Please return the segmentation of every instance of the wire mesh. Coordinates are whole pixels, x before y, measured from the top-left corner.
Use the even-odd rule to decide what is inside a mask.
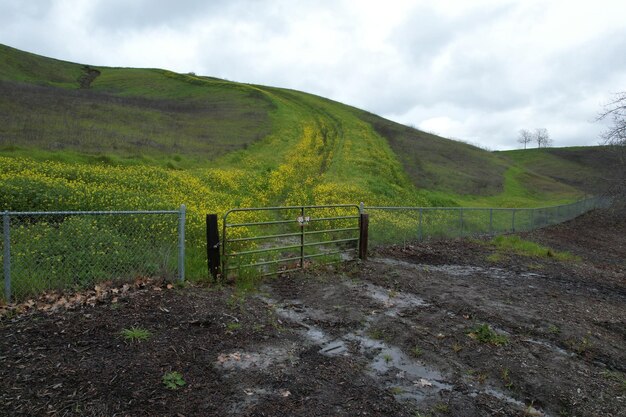
[[[88,212],[4,213],[2,248],[0,253],[2,257],[5,300],[19,301],[48,290],[77,289],[92,285],[97,282],[113,280],[132,280],[138,277],[160,277],[172,279],[179,275],[180,218],[185,212],[180,211],[136,212]]]
[[[610,204],[610,198],[596,197],[564,205],[538,208],[474,208],[452,207],[364,207],[370,215],[370,244],[377,245],[405,243],[430,239],[499,234],[520,231],[528,231],[564,222],[595,208],[606,207]]]

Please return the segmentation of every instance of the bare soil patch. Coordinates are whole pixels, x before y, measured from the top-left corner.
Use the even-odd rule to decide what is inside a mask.
[[[284,276],[264,282],[256,292],[243,293],[233,288],[174,288],[150,282],[100,297],[85,297],[71,307],[6,316],[0,322],[0,415],[23,416],[331,416],[626,416],[626,228],[623,218],[604,211],[591,213],[562,225],[530,233],[522,237],[581,256],[581,262],[560,262],[553,259],[502,254],[495,263],[486,259],[496,250],[482,240],[464,239],[381,249],[366,262]],[[152,336],[146,341],[126,341],[119,332],[132,326],[148,329]],[[162,384],[164,374],[178,371],[186,383],[175,391]]]

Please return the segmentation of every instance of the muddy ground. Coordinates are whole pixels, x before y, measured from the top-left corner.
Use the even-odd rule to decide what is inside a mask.
[[[24,313],[6,310],[0,324],[0,416],[508,416],[626,416],[626,223],[623,217],[598,210],[562,225],[527,234],[522,237],[580,256],[579,262],[501,253],[481,239],[463,239],[380,249],[367,261],[279,277],[260,284],[257,291],[197,286],[179,288],[147,280],[116,288],[104,285],[77,296],[41,300]],[[145,341],[126,341],[119,332],[134,326],[148,329],[151,336]],[[173,390],[163,385],[164,374],[178,371],[184,384]]]

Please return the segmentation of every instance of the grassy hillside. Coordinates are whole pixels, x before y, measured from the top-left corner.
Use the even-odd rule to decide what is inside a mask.
[[[358,116],[372,125],[378,134],[386,139],[402,163],[407,173],[416,187],[433,190],[440,190],[462,195],[473,195],[484,196],[500,194],[504,191],[504,174],[509,164],[503,159],[498,156],[479,148],[460,142],[447,139],[390,121],[370,113],[357,112]]]
[[[536,206],[570,201],[582,195],[575,183],[546,169],[541,170],[516,154],[494,153],[406,127],[350,106],[298,91],[239,83],[157,69],[112,68],[81,65],[42,57],[0,45],[0,210],[172,209],[185,202],[189,209],[188,236],[198,254],[203,253],[204,214],[244,206],[356,203],[363,201],[368,205],[431,206],[435,205]],[[191,255],[191,270],[204,268],[202,256]]]
[[[618,155],[608,147],[600,146],[587,147],[550,148],[506,151],[497,153],[507,158],[510,162],[518,165],[529,172],[546,177],[571,186],[590,194],[598,194],[602,192],[606,184],[606,178],[612,178],[614,167],[619,166]],[[533,184],[529,182],[526,186],[530,188]]]
[[[111,68],[82,65],[42,57],[0,45],[0,155],[11,158],[25,158],[29,161],[115,166],[163,167],[173,176],[172,170],[188,170],[187,174],[202,177],[204,168],[244,173],[247,180],[260,175],[264,183],[257,186],[268,198],[236,191],[235,202],[245,200],[246,194],[254,204],[310,203],[348,197],[374,204],[397,204],[452,205],[464,203],[509,205],[511,201],[533,205],[574,198],[578,192],[541,173],[529,174],[500,156],[469,145],[428,134],[330,100],[296,91],[237,83],[156,69]],[[285,178],[287,190],[271,182],[271,178],[284,177],[291,168],[295,178]],[[336,188],[341,194],[315,192],[316,187]],[[539,178],[535,181],[524,181],[528,175]],[[536,183],[545,183],[543,189],[535,188]]]

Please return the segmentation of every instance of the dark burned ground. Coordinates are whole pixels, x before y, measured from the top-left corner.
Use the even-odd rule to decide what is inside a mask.
[[[485,259],[495,250],[478,241],[469,239],[388,248],[378,251],[367,262],[281,277],[265,282],[258,292],[244,294],[232,288],[216,289],[193,287],[176,289],[143,282],[128,290],[98,290],[102,295],[94,307],[87,302],[52,312],[35,311],[3,319],[0,323],[0,416],[229,416],[540,416],[626,416],[626,224],[619,216],[597,211],[562,225],[528,234],[524,237],[582,257],[580,263],[504,254],[496,264]],[[149,329],[153,336],[144,342],[125,342],[119,332],[133,325]],[[506,339],[502,345],[481,341],[473,330],[485,323]],[[187,384],[177,390],[168,390],[161,378],[168,371],[179,371]]]

